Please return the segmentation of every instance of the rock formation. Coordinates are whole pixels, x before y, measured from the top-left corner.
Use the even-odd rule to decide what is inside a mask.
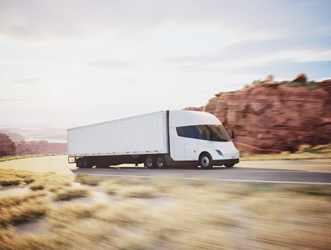
[[[184,110],[199,111],[203,111],[204,107],[204,106],[200,107],[187,107],[182,110]]]
[[[16,148],[16,153],[19,155],[24,155],[31,154],[35,155],[36,154],[60,154],[67,153],[67,143],[51,143],[47,141],[43,140],[39,141],[33,141],[25,142],[23,140],[16,144],[17,150]]]
[[[291,87],[291,83],[283,84],[279,83],[275,84],[256,84],[235,93],[227,93],[219,94],[212,98],[205,107],[205,111],[213,114],[219,119],[230,134],[232,129],[235,133],[236,137],[234,141],[238,149],[251,153],[278,153],[284,151],[296,151],[301,144],[308,144],[313,145],[326,144],[331,141],[331,80],[327,80],[322,82],[314,83],[317,87],[311,89],[304,85]],[[303,74],[295,80],[303,81]]]
[[[1,133],[0,134],[0,156],[8,156],[15,155],[16,153],[16,147],[14,142],[10,139],[8,135]]]
[[[291,81],[294,82],[298,82],[305,83],[307,81],[307,77],[304,75],[306,74],[300,73]]]

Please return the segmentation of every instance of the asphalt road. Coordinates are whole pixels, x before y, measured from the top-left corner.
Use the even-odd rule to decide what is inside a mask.
[[[198,178],[203,176],[207,176],[217,180],[230,181],[270,182],[277,183],[329,183],[331,186],[331,173],[311,172],[305,171],[276,169],[258,168],[246,168],[236,167],[229,169],[221,167],[210,169],[212,170],[192,169],[151,169],[153,170],[137,167],[133,167],[129,168],[125,168],[87,169],[76,169],[70,170],[75,174],[81,173],[97,175],[114,176],[137,176],[147,178],[158,176],[178,176],[184,178]]]
[[[178,176],[182,178],[198,178],[204,176],[208,176],[214,179],[229,181],[238,181],[288,183],[316,183],[331,184],[331,159],[325,160],[297,160],[259,161],[243,161],[229,169],[222,167],[216,167],[210,170],[194,169],[166,169],[162,170],[158,169],[147,170],[141,166],[137,167],[133,167],[133,165],[120,165],[119,167],[84,169],[77,169],[74,164],[68,164],[66,155],[45,157],[30,158],[5,162],[0,162],[0,168],[23,169],[41,172],[53,171],[59,173],[72,174],[83,173],[96,175],[117,176],[138,176],[148,178],[156,176]]]

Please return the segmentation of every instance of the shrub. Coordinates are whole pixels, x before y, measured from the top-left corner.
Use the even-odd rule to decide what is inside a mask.
[[[307,144],[303,144],[299,146],[298,151],[299,152],[311,152],[311,146]]]
[[[29,184],[35,181],[31,176],[28,176],[23,179],[24,183]]]
[[[288,86],[291,87],[298,87],[303,86],[303,84],[299,82],[290,82]]]
[[[24,198],[22,196],[14,195],[12,196],[7,196],[0,199],[0,211],[3,208],[5,208],[18,205],[24,201]]]
[[[101,183],[101,187],[102,191],[110,195],[114,195],[120,188],[121,186],[119,184],[115,183],[112,181],[106,181]]]
[[[90,195],[90,191],[88,188],[84,187],[70,187],[68,188],[60,189],[59,191],[55,193],[54,199],[57,200],[70,200],[74,198],[89,196]]]
[[[33,198],[28,199],[27,197],[17,197],[11,196],[13,197],[4,197],[10,199],[1,199],[2,204],[0,208],[1,208],[0,219],[0,226],[5,227],[12,224],[28,221],[31,221],[41,217],[41,216],[45,215],[49,208],[45,199],[37,197],[32,199]]]
[[[80,183],[92,186],[97,186],[98,184],[106,179],[106,177],[102,176],[93,176],[85,174],[78,174],[75,176],[75,180]]]
[[[312,90],[320,88],[319,87],[318,83],[313,81],[308,81],[310,82],[306,82],[305,84],[308,90]]]
[[[126,197],[139,198],[150,198],[154,197],[157,190],[154,188],[150,186],[145,186],[139,185],[141,186],[132,186],[122,187],[117,193]]]
[[[38,182],[35,182],[31,184],[30,184],[29,188],[32,190],[41,190],[45,188],[45,182],[40,181],[36,181]]]
[[[4,175],[6,176],[0,176],[0,185],[5,186],[16,185],[20,184],[20,183],[22,179],[14,176],[10,176]]]

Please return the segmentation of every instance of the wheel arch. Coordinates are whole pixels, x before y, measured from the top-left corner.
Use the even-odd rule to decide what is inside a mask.
[[[209,154],[211,158],[212,159],[213,159],[211,154],[207,151],[203,151],[199,154],[199,158],[198,159],[200,160],[202,155],[205,154]]]

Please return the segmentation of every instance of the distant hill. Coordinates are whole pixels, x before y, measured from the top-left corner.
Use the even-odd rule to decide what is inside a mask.
[[[5,134],[9,136],[10,139],[16,142],[20,141],[21,140],[25,140],[29,139],[29,136],[22,134],[11,131],[10,130],[0,129],[0,132]]]
[[[67,143],[53,143],[43,140],[39,141],[31,141],[27,142],[23,141],[16,143],[16,153],[19,155],[25,155],[29,154],[33,155],[38,154],[60,154],[67,153]]]

